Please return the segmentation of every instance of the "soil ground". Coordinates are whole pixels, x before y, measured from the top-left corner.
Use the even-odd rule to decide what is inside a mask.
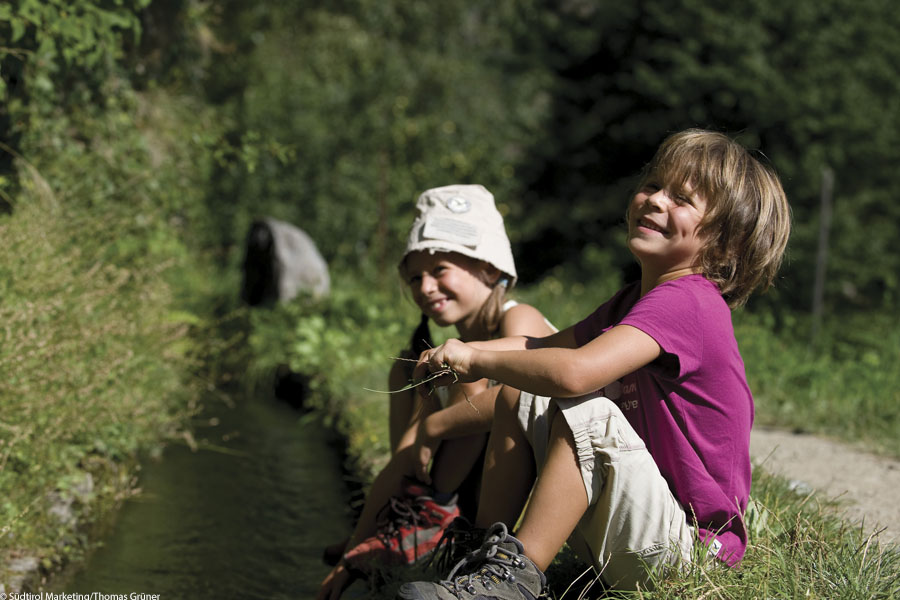
[[[813,436],[755,427],[751,434],[751,453],[754,465],[760,465],[769,472],[783,476],[801,491],[812,490],[839,501],[845,517],[852,522],[861,523],[867,533],[883,529],[877,539],[883,543],[900,544],[900,461],[867,453],[842,443]]]

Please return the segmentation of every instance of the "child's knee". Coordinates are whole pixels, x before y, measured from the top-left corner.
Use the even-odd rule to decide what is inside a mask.
[[[576,445],[571,427],[560,409],[559,411],[554,405],[550,412],[550,435],[551,441],[558,441],[566,443],[572,450],[576,454]]]
[[[496,403],[495,412],[499,412],[505,416],[510,416],[514,418],[517,414],[520,394],[520,390],[504,385],[502,385]]]

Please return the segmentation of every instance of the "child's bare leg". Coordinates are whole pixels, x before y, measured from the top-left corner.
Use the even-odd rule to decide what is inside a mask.
[[[476,525],[485,528],[497,522],[502,522],[513,528],[527,500],[535,479],[535,468],[532,450],[517,420],[519,390],[503,385],[498,397],[484,464]]]
[[[406,394],[400,393],[392,395],[390,400],[389,417],[389,427],[391,450],[392,454],[396,453],[401,439],[408,429],[414,410],[414,400],[411,394]]]
[[[546,461],[536,483],[516,536],[523,544],[526,554],[540,570],[546,570],[588,508],[588,499],[579,465],[571,431],[561,412],[557,410],[553,417]]]
[[[488,434],[478,434],[465,437],[442,441],[434,460],[431,468],[432,485],[436,492],[443,493],[451,493],[457,491],[476,464],[487,441]]]
[[[417,402],[416,394],[411,390],[403,392],[398,392],[390,395],[389,420],[389,427],[391,450],[392,454],[397,452],[401,439],[409,427],[415,411]],[[400,362],[396,362],[389,373],[389,390],[399,390],[407,384],[407,376]]]
[[[394,455],[385,467],[378,474],[373,481],[353,533],[346,548],[350,549],[375,533],[377,528],[376,523],[379,511],[388,503],[391,497],[399,495],[402,491],[404,473],[398,455]]]

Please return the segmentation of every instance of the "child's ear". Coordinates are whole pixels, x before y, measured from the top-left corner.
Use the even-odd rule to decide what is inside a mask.
[[[485,273],[491,286],[496,285],[503,273],[496,267],[492,265],[486,263]]]

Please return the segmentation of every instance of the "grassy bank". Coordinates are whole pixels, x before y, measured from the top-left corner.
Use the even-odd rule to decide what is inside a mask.
[[[777,133],[790,141],[772,156],[798,186],[795,276],[812,273],[811,210],[819,193],[805,189],[820,160],[844,156],[845,140],[837,136],[795,153],[793,144],[832,120],[826,110],[793,133],[782,126],[808,110],[728,119],[687,95],[662,119],[622,107],[627,124],[602,111],[588,120],[571,105],[602,108],[615,94],[603,83],[582,100],[569,98],[567,89],[589,90],[578,80],[556,81],[556,73],[626,21],[605,18],[582,31],[579,18],[568,28],[549,11],[522,21],[512,8],[496,14],[461,2],[410,11],[406,2],[317,4],[78,1],[74,11],[35,1],[0,5],[0,91],[6,90],[0,122],[16,149],[0,146],[0,155],[15,159],[0,175],[0,580],[6,586],[23,572],[43,574],[84,549],[90,524],[104,518],[136,485],[136,457],[186,433],[203,387],[248,360],[249,379],[268,383],[279,363],[311,376],[309,404],[348,440],[349,467],[364,487],[387,458],[387,397],[363,389],[383,389],[390,362],[414,327],[417,311],[400,301],[390,254],[401,245],[413,195],[428,186],[462,180],[486,183],[510,212],[511,230],[534,257],[561,241],[578,248],[582,239],[610,239],[606,227],[565,232],[583,236],[562,241],[542,227],[572,219],[591,224],[608,212],[618,221],[620,177],[638,168],[648,149],[664,131],[703,121],[748,131],[750,138]],[[900,457],[900,341],[894,314],[877,314],[896,302],[890,217],[874,226],[849,218],[835,249],[850,257],[868,248],[867,260],[839,258],[830,301],[861,311],[833,319],[811,345],[801,294],[771,312],[740,311],[734,318],[758,407],[757,422],[833,435]],[[781,482],[756,474],[753,547],[738,572],[696,572],[660,584],[657,598],[886,597],[896,595],[897,556],[831,518],[828,504],[794,495]],[[237,245],[250,219],[263,212],[298,222],[316,238],[332,264],[335,293],[319,305],[298,301],[269,312],[233,310]],[[518,292],[562,327],[584,316],[620,285],[611,240]],[[837,181],[867,181],[838,204],[856,215],[891,215],[890,186],[878,177],[857,177],[859,165],[839,160]],[[865,161],[881,174],[897,146],[884,137]],[[727,97],[746,98],[746,70],[738,67]],[[566,57],[556,41],[572,38],[585,47]],[[579,166],[555,171],[555,157],[574,157]],[[578,125],[557,129],[544,122],[555,115]],[[847,128],[849,138],[872,141],[867,129]],[[192,98],[161,90],[166,85],[192,90]],[[587,121],[613,137],[585,135]],[[609,78],[630,80],[630,52],[621,73]],[[846,302],[837,288],[857,289]],[[210,257],[203,246],[229,249]],[[656,23],[635,11],[636,24]]]
[[[135,94],[125,87],[100,106],[89,105],[68,114],[36,115],[15,156],[15,172],[0,180],[0,187],[14,210],[0,219],[0,371],[0,579],[7,591],[38,586],[40,578],[85,549],[92,524],[103,520],[136,487],[137,457],[182,434],[197,410],[206,372],[203,359],[209,348],[195,334],[206,318],[197,309],[208,269],[188,243],[192,203],[205,192],[204,148],[189,145],[191,129],[205,126],[203,111],[188,100],[157,93]]]
[[[413,329],[416,311],[410,302],[397,302],[397,287],[337,277],[334,298],[320,305],[295,304],[251,315],[251,349],[257,374],[271,373],[277,363],[288,362],[294,370],[314,373],[310,405],[347,437],[352,470],[364,486],[387,457],[387,398],[362,389],[384,389],[391,356],[395,356]],[[785,482],[755,469],[752,506],[747,516],[752,535],[750,548],[740,570],[698,569],[659,582],[656,591],[622,597],[660,598],[891,598],[900,593],[900,556],[895,548],[881,546],[871,532],[851,527],[838,518],[839,508],[825,498],[797,495]],[[849,377],[873,358],[864,352],[855,357],[839,356],[835,346],[811,355],[806,340],[786,329],[776,335],[773,324],[747,311],[734,315],[751,382],[757,391],[758,421],[844,435],[848,439],[869,427],[876,448],[896,453],[896,419],[890,416],[893,387],[872,391],[868,398],[885,417],[881,429],[870,429],[871,416],[840,408],[833,411],[817,408],[816,402],[837,407],[846,401]],[[619,285],[618,275],[573,285],[574,274],[560,268],[536,285],[516,291],[518,297],[548,308],[546,312],[557,324],[569,323],[590,310],[595,298],[607,295]],[[550,571],[556,597],[578,598],[587,581],[571,582],[584,568],[565,553]],[[895,352],[889,339],[878,340],[873,334],[869,351],[883,357]],[[602,253],[588,252],[585,259],[603,268]]]

